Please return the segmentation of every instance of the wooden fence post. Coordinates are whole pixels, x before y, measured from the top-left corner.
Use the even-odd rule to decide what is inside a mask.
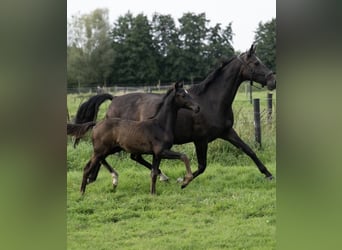
[[[71,121],[70,120],[70,117],[68,107],[67,108],[67,122]]]
[[[268,93],[267,96],[267,122],[270,127],[272,123],[272,93]]]
[[[249,94],[250,104],[252,104],[252,84],[248,84],[249,88]]]
[[[254,114],[254,118],[255,136],[255,142],[259,145],[257,146],[261,147],[261,133],[260,116],[260,100],[259,98],[255,98],[254,100],[253,98]]]

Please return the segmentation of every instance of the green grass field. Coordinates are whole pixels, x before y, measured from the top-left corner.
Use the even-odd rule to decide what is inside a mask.
[[[72,142],[69,138],[67,148],[67,241],[68,249],[275,249],[276,217],[276,181],[267,181],[248,157],[225,141],[217,140],[209,144],[208,159],[208,166],[205,172],[188,185],[184,190],[175,179],[185,175],[185,167],[181,161],[162,160],[161,169],[170,179],[168,183],[157,182],[157,196],[149,195],[150,177],[147,169],[130,160],[126,152],[108,157],[108,161],[119,173],[119,184],[115,192],[111,185],[111,177],[106,169],[101,169],[97,181],[87,186],[86,194],[82,197],[79,192],[82,176],[82,169],[91,156],[92,148],[89,139],[82,141],[75,150],[72,146]],[[276,149],[275,123],[270,127],[265,123],[262,128],[262,149],[254,147],[253,126],[249,121],[253,115],[252,107],[244,93],[239,93],[234,104],[236,115],[236,129],[243,139],[250,145],[272,173],[276,175]],[[191,167],[193,171],[197,169],[195,150],[192,144],[174,145],[175,150],[186,153],[191,160]],[[75,114],[81,98],[71,94],[68,98],[68,106],[71,117]],[[102,118],[110,102],[108,101],[102,105],[98,119]],[[266,92],[256,92],[254,96],[266,97]],[[261,100],[262,111],[266,102]]]

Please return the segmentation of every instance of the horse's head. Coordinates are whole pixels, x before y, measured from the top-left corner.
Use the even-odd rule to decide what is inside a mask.
[[[262,63],[260,59],[255,55],[255,50],[256,48],[253,43],[252,45],[248,52],[246,52],[242,54],[237,57],[242,64],[242,74],[243,80],[249,80],[254,81],[260,83],[264,88],[265,84],[269,90],[272,90],[276,88],[276,81],[274,73]]]
[[[174,84],[173,89],[175,92],[175,104],[180,108],[184,108],[189,109],[195,112],[195,113],[199,112],[200,108],[199,106],[193,99],[188,92],[188,91],[183,88],[183,84],[180,82],[178,82]]]

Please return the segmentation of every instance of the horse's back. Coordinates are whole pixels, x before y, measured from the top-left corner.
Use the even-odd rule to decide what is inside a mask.
[[[148,118],[152,117],[155,113],[159,103],[161,102],[163,95],[159,94],[145,93],[132,93],[114,97],[109,107],[107,112],[106,117],[113,118],[117,117],[117,118],[133,120],[139,121],[140,120],[145,120]]]

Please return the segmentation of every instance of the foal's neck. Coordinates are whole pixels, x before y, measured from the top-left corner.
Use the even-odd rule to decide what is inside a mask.
[[[155,118],[163,129],[168,132],[174,132],[175,122],[176,124],[177,113],[179,108],[175,105],[174,94],[170,92],[170,95],[166,97]]]

